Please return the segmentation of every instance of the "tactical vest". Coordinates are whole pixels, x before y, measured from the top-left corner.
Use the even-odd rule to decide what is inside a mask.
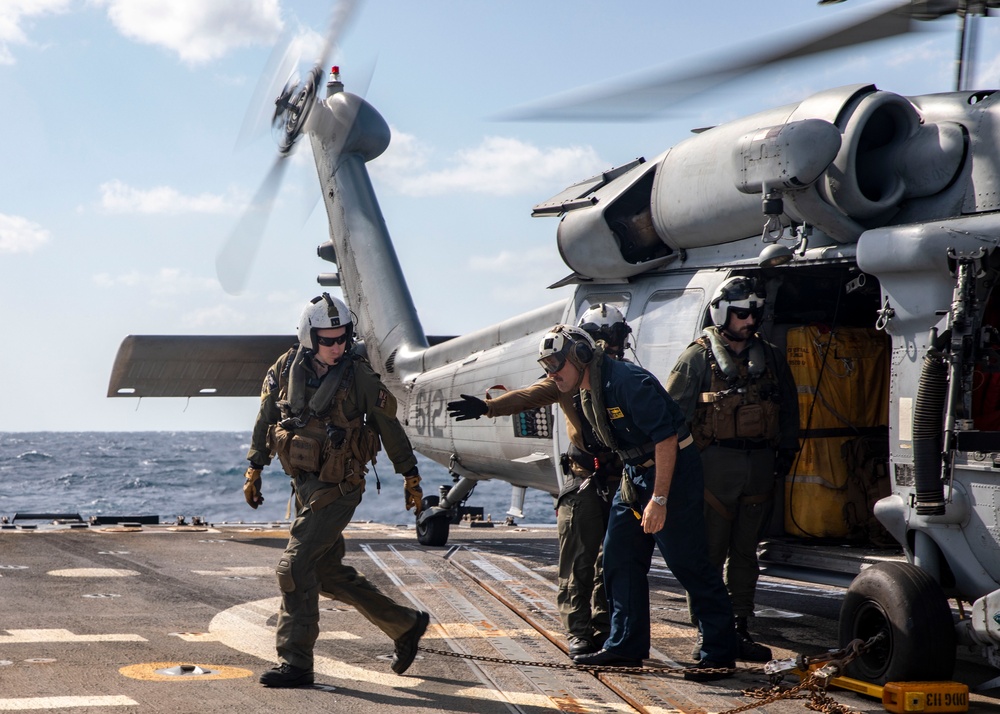
[[[720,366],[708,338],[703,335],[694,342],[705,350],[710,373],[710,384],[707,391],[701,392],[698,396],[692,421],[692,435],[700,451],[715,442],[729,440],[754,440],[771,442],[776,448],[780,434],[779,425],[780,391],[772,360],[764,359],[765,368],[759,375],[750,376],[745,360],[738,360],[739,375],[728,377]]]
[[[285,472],[295,479],[307,473],[317,473],[320,481],[337,485],[346,482],[353,487],[360,483],[381,447],[379,437],[373,428],[365,423],[363,414],[349,420],[345,414],[344,406],[354,383],[355,370],[354,363],[360,357],[350,356],[330,401],[317,412],[307,403],[293,407],[298,400],[288,398],[290,394],[305,386],[291,383],[302,376],[292,374],[295,355],[291,354],[279,377],[279,399],[277,403],[283,419],[269,429],[268,446],[277,456]]]

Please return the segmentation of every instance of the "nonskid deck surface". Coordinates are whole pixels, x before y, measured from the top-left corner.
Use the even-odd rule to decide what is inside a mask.
[[[768,684],[756,665],[743,665],[735,677],[707,684],[684,681],[677,673],[643,675],[507,664],[503,660],[570,665],[556,607],[556,534],[552,527],[455,529],[446,548],[420,548],[411,528],[356,523],[349,526],[347,560],[389,594],[431,613],[431,625],[421,644],[428,648],[484,658],[475,661],[422,652],[404,677],[389,670],[393,643],[351,607],[323,598],[314,687],[285,690],[262,688],[256,677],[274,664],[274,629],[279,599],[273,571],[287,536],[287,526],[272,526],[39,528],[0,531],[0,586],[4,605],[0,629],[0,711],[161,712],[262,712],[312,710],[433,712],[720,712],[754,702],[742,690]],[[843,590],[764,578],[761,583],[754,629],[779,657],[819,653],[836,645],[836,616]],[[654,652],[647,665],[689,666],[693,637],[683,593],[661,561],[656,560],[650,578]],[[834,699],[860,712],[883,712],[880,701],[833,689]],[[992,670],[963,658],[955,679],[974,685],[991,677]],[[758,712],[808,712],[802,699],[766,704]],[[1000,711],[1000,700],[975,694],[971,711]]]

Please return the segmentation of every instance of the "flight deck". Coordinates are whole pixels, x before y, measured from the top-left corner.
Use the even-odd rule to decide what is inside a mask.
[[[321,634],[316,646],[316,685],[294,689],[267,689],[257,682],[258,675],[275,664],[274,631],[279,599],[273,571],[287,538],[287,524],[121,525],[43,524],[33,527],[6,525],[0,532],[0,586],[4,607],[0,622],[0,711],[110,712],[262,712],[327,710],[343,712],[474,712],[485,714],[520,712],[724,712],[761,702],[760,693],[771,686],[760,665],[740,663],[734,677],[710,683],[686,682],[677,670],[688,665],[694,637],[683,592],[657,555],[650,574],[653,651],[642,672],[586,671],[569,660],[556,606],[557,540],[554,526],[455,527],[448,547],[428,548],[417,545],[413,527],[353,522],[347,530],[347,560],[387,593],[432,615],[416,661],[403,677],[391,672],[392,642],[352,608],[325,598],[321,600]],[[778,658],[820,654],[837,645],[836,623],[843,589],[762,577],[753,630]],[[992,677],[992,668],[962,653],[954,679],[974,687]],[[879,699],[831,687],[832,699],[860,713],[885,711]],[[807,712],[808,696],[765,703],[755,710],[772,714]],[[1000,712],[1000,699],[972,692],[969,711]],[[787,688],[800,680],[791,673],[780,683]]]

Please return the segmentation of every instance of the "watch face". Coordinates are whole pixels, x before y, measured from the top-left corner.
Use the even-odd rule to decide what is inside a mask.
[[[665,496],[654,496],[650,499],[659,506],[665,506],[667,500]]]

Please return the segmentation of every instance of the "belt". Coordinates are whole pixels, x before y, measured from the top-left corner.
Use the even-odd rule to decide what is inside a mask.
[[[684,449],[690,446],[694,443],[693,436],[689,434],[688,436],[678,442],[678,450]],[[655,461],[652,457],[647,460],[637,465],[637,467],[644,468],[648,468],[654,465]]]
[[[725,448],[739,450],[752,450],[773,449],[772,445],[769,441],[765,440],[737,439],[723,439],[711,442],[709,446],[719,446]]]

